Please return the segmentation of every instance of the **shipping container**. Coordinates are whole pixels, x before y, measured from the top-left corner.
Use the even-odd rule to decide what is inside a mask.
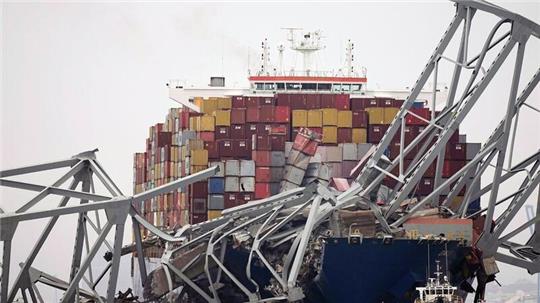
[[[391,107],[385,107],[384,110],[384,123],[382,124],[391,124],[398,113],[400,109],[399,108]],[[392,102],[391,102],[392,104],[394,103]]]
[[[338,113],[337,109],[333,108],[323,108],[322,111],[321,109],[322,113],[323,119],[322,117],[323,126],[337,126],[338,117]],[[323,128],[323,132],[324,134],[324,130]]]
[[[217,140],[224,139],[230,139],[230,128],[226,126],[218,126],[217,128],[216,126],[215,132],[211,134],[214,134],[214,138]]]
[[[220,169],[219,170],[215,175],[215,177],[224,177],[225,173],[225,163],[222,161],[212,161],[211,163],[210,161],[208,167],[212,167],[216,166]]]
[[[224,178],[220,177],[214,177],[208,179],[208,193],[211,194],[223,194],[224,192]]]
[[[208,116],[204,115],[206,116],[201,116],[199,121],[200,121],[199,129],[197,130],[202,131],[212,131],[212,133],[215,129],[215,120],[213,116]]]
[[[255,190],[255,177],[240,177],[239,181],[240,183],[240,192],[254,192]]]
[[[352,135],[351,142],[354,143],[367,143],[367,129],[363,128],[353,128],[352,131]]]
[[[240,190],[240,178],[235,176],[226,176],[225,179],[225,184],[224,188],[225,192],[239,192]]]
[[[245,133],[245,125],[243,124],[232,124],[230,128],[230,133],[229,135],[231,139],[242,139],[246,138]]]
[[[248,107],[246,111],[246,122],[250,123],[248,122],[256,123],[260,122],[260,111],[259,107]]]
[[[360,98],[351,98],[350,100],[350,104],[351,110],[356,111],[364,111],[369,105],[371,100],[374,100],[374,98],[362,97],[358,97]]]
[[[255,175],[255,162],[252,160],[240,160],[240,176],[245,177],[254,177]]]
[[[288,106],[276,106],[275,109],[275,117],[274,121],[278,123],[289,123],[290,121],[290,114],[291,116],[290,107]]]
[[[222,195],[209,195],[208,198],[208,209],[216,210],[217,209],[225,209],[225,203],[224,196]]]
[[[255,162],[256,166],[271,166],[271,152],[269,151],[263,151],[253,150],[252,153],[252,158]]]
[[[245,100],[243,96],[233,96],[232,99],[232,108],[244,108],[246,107]]]
[[[352,129],[350,128],[338,128],[337,133],[337,143],[343,143],[352,142]]]
[[[305,110],[293,110],[292,113],[292,127],[306,127],[307,125],[308,120],[307,117],[307,111]]]
[[[257,182],[255,185],[255,199],[263,199],[269,197],[271,194],[270,183],[261,183]]]
[[[232,110],[231,108],[230,119],[231,124],[245,124],[246,122],[246,109],[240,108],[233,108]]]
[[[233,140],[233,148],[232,150],[235,157],[242,159],[249,159],[251,155],[250,156],[251,149],[252,151],[250,140],[242,139],[240,140]]]
[[[337,143],[337,127],[335,126],[324,126],[323,129],[323,133],[322,142],[326,144],[333,144]]]
[[[357,128],[367,128],[368,126],[368,115],[366,111],[360,110],[358,111],[353,111],[352,114],[352,126],[350,127]]]
[[[261,105],[259,111],[259,122],[274,122],[274,114],[275,114],[274,110],[274,106],[270,105]]]
[[[320,109],[321,107],[321,95],[319,94],[306,94],[306,109]]]
[[[350,128],[353,126],[352,119],[353,119],[353,115],[352,111],[344,110],[340,110],[342,111],[338,111],[338,115],[337,124],[338,127],[346,128]]]
[[[208,151],[204,149],[199,149],[201,150],[193,150],[191,153],[191,163],[192,165],[203,166],[207,166],[208,164]]]
[[[311,110],[307,111],[307,127],[322,127],[322,111],[320,110]]]
[[[310,161],[311,156],[307,155],[300,151],[293,149],[287,158],[286,163],[288,165],[292,165],[305,170],[308,166]]]
[[[271,159],[270,160],[270,166],[273,167],[281,167],[285,165],[285,156],[284,152],[280,151],[272,151],[270,154]]]
[[[255,176],[256,182],[260,182],[264,183],[266,182],[270,182],[271,176],[271,171],[270,167],[256,167],[256,171]]]
[[[368,142],[371,143],[375,144],[379,143],[382,139],[388,128],[388,125],[369,125],[368,130]]]
[[[282,192],[291,190],[295,189],[299,187],[297,184],[292,183],[285,180],[284,180],[280,182],[280,191]]]
[[[428,108],[411,108],[409,111],[421,117],[426,120],[430,120],[431,116],[430,111]],[[406,124],[409,125],[426,125],[428,124],[425,120],[420,119],[413,115],[409,113],[406,116]]]
[[[334,94],[322,94],[321,97],[321,108],[327,108],[336,109],[336,105],[335,96]]]
[[[217,218],[221,217],[221,210],[208,210],[207,219],[208,220],[216,219]]]
[[[335,105],[336,109],[341,110],[349,110],[350,106],[350,101],[349,94],[337,94],[339,95],[335,95]]]
[[[342,149],[342,155],[343,153],[342,159],[345,161],[350,160],[355,161],[353,160],[358,160],[358,145],[354,143],[343,143],[339,145]]]
[[[380,107],[369,107],[365,109],[368,115],[368,121],[370,126],[373,125],[378,125],[385,124],[384,112],[384,108]]]

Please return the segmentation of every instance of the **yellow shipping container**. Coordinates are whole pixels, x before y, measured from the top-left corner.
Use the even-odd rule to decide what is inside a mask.
[[[199,149],[197,150],[193,150],[192,152],[191,165],[203,165],[207,166],[208,164],[208,151],[204,149]]]
[[[214,112],[215,120],[215,125],[218,126],[230,126],[230,110],[217,110]]]
[[[352,131],[352,143],[367,143],[367,130],[364,128],[353,128]]]
[[[292,127],[307,127],[307,111],[305,110],[293,110],[292,113]]]
[[[307,111],[307,127],[322,127],[322,112],[319,110],[311,110]]]
[[[388,108],[384,108],[384,124],[391,124],[395,116],[396,116],[400,109],[399,108],[391,107],[386,107]]]
[[[453,210],[453,211],[457,211],[463,202],[464,198],[463,196],[455,196],[453,200],[449,203],[449,208]]]
[[[215,129],[215,120],[214,116],[209,115],[205,115],[200,117],[200,122],[198,131],[214,131]]]
[[[188,139],[187,144],[187,150],[190,151],[199,150],[204,149],[204,141],[203,141],[200,139]],[[188,155],[192,155],[191,153]]]
[[[338,127],[347,128],[351,128],[352,126],[352,111],[347,111],[349,110],[345,111],[338,111],[337,125]]]
[[[368,114],[369,125],[370,124],[385,124],[384,113],[384,108],[380,107],[369,107],[365,109]]]
[[[335,126],[325,126],[323,127],[322,142],[325,143],[337,143],[337,127]]]
[[[208,210],[208,220],[211,220],[216,218],[221,217],[222,213],[222,211],[220,210]]]
[[[218,100],[218,109],[231,109],[232,107],[232,101],[230,97],[220,97]]]
[[[322,110],[322,120],[323,126],[337,126],[338,114],[338,113],[337,109],[333,108],[325,108],[323,109]]]
[[[199,131],[200,127],[200,117],[194,116],[196,117],[190,117],[189,120],[189,128],[192,130]]]
[[[191,174],[193,174],[204,170],[208,168],[207,165],[193,165],[189,168],[191,168],[190,173]]]

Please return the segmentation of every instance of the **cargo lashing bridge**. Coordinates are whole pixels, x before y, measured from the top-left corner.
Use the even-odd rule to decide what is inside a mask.
[[[530,274],[540,272],[540,245],[538,204],[536,215],[519,227],[509,231],[509,224],[540,183],[540,150],[516,164],[512,164],[519,114],[522,109],[540,111],[526,101],[540,80],[540,68],[531,79],[521,80],[521,72],[528,39],[540,39],[540,26],[526,18],[484,1],[457,1],[454,17],[392,124],[349,190],[339,194],[319,185],[314,184],[223,211],[223,217],[198,224],[184,226],[172,234],[159,230],[139,215],[133,205],[209,177],[216,173],[217,168],[211,168],[134,196],[124,196],[96,159],[94,151],[82,153],[66,160],[8,170],[0,171],[0,185],[38,192],[36,196],[14,212],[0,212],[0,239],[3,244],[0,302],[12,302],[19,293],[25,301],[43,301],[36,286],[38,282],[63,290],[63,302],[86,300],[97,302],[120,301],[115,296],[121,254],[136,252],[143,285],[150,296],[172,298],[188,293],[208,302],[223,302],[219,292],[225,277],[251,302],[279,300],[297,301],[304,297],[302,283],[305,278],[304,264],[313,260],[330,219],[335,211],[351,207],[373,210],[382,229],[389,238],[402,228],[402,224],[431,204],[438,204],[442,192],[449,191],[441,206],[454,218],[485,216],[483,231],[475,246],[482,251],[483,267],[488,275],[498,272],[496,260],[526,269]],[[484,142],[478,154],[461,169],[446,180],[442,178],[443,158],[449,139],[473,108],[513,49],[516,53],[505,115]],[[70,214],[78,216],[69,281],[63,281],[39,271],[33,264],[59,217]],[[433,78],[433,114],[439,65],[445,60],[454,66],[447,102],[440,114],[432,116],[423,132],[406,146],[404,138],[405,116],[415,114],[409,111],[428,79]],[[10,263],[12,242],[19,222],[49,218],[49,220],[9,289]],[[488,13],[500,19],[488,35],[480,53],[469,57],[469,38],[473,18],[478,13]],[[249,256],[245,271],[246,281],[236,276],[225,264],[226,247],[231,244],[248,246]],[[415,189],[424,173],[434,162],[436,166],[434,191],[406,211],[401,206]],[[69,168],[68,172],[50,186],[46,186],[11,180],[11,176],[62,168]],[[148,274],[142,256],[148,242],[157,239],[165,243],[165,251],[161,259],[162,266]],[[261,289],[251,271],[251,264],[256,260],[272,274],[271,298],[261,298]],[[386,176],[398,180],[388,202],[381,206],[369,200],[369,195],[379,187]],[[109,248],[108,266],[95,277],[92,271],[92,261],[103,244]],[[61,200],[56,208],[37,211],[31,209],[50,194],[60,196]],[[127,217],[132,219],[135,244],[122,248],[122,237]],[[389,160],[384,154],[394,136],[400,136],[400,156]],[[521,177],[521,184],[515,192],[503,198],[499,195],[501,185]],[[473,214],[467,214],[468,203],[486,195],[487,207]],[[535,231],[526,243],[517,243],[512,238],[532,225]],[[491,181],[479,191],[473,190],[481,178],[485,181],[488,167],[495,167]],[[445,54],[445,50],[453,39],[460,39],[457,57]],[[105,296],[101,296],[95,289],[108,272],[109,278]],[[108,191],[107,195],[95,194],[93,178],[98,178]],[[462,203],[456,206],[451,203],[463,188],[467,189]],[[487,54],[495,48],[501,49],[485,70]],[[418,153],[406,168],[405,156],[417,147]],[[142,241],[141,227],[155,235],[149,240]],[[98,234],[94,244],[90,247],[89,230]],[[287,248],[278,255],[270,251],[285,244]],[[116,233],[112,244],[106,238],[113,228]],[[79,205],[67,205],[70,199],[79,199]],[[462,81],[464,71],[472,71],[467,79]],[[72,178],[67,190],[61,186]],[[526,83],[522,92],[517,91],[521,83]],[[102,226],[99,216],[104,214],[106,218]],[[461,27],[461,37],[454,37]],[[508,31],[498,34],[506,26]]]

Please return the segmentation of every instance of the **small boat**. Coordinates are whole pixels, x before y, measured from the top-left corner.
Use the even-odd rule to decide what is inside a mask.
[[[437,268],[435,274],[436,278],[429,278],[425,286],[416,288],[420,296],[416,299],[415,303],[463,303],[463,299],[456,294],[457,290],[457,287],[451,285],[446,274],[444,276],[440,266],[440,261],[437,260],[436,263]]]

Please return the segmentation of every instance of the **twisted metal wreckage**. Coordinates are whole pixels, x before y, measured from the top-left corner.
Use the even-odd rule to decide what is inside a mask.
[[[36,196],[14,212],[0,212],[0,239],[3,243],[1,302],[12,302],[19,292],[25,301],[43,301],[36,286],[38,282],[63,290],[63,302],[82,300],[99,302],[120,300],[115,295],[121,255],[136,253],[138,265],[147,293],[154,297],[176,298],[188,295],[209,302],[220,302],[225,279],[251,302],[282,300],[295,301],[304,298],[303,282],[311,277],[308,271],[319,266],[317,256],[325,239],[336,235],[334,214],[341,210],[371,210],[376,217],[378,236],[387,240],[399,234],[405,221],[424,212],[429,205],[437,205],[442,191],[450,191],[440,207],[431,209],[442,216],[454,218],[484,218],[483,231],[475,246],[482,252],[482,264],[487,276],[498,272],[495,260],[526,269],[532,274],[540,271],[539,213],[520,227],[505,233],[510,223],[540,182],[540,150],[513,166],[512,160],[519,113],[524,107],[540,111],[525,102],[540,80],[540,68],[518,95],[525,49],[529,38],[540,38],[540,25],[488,2],[456,0],[456,14],[382,141],[373,150],[350,189],[341,193],[324,186],[313,184],[223,211],[222,217],[198,224],[184,226],[172,233],[159,230],[139,215],[133,206],[158,195],[183,188],[192,183],[213,176],[219,168],[213,167],[140,194],[124,196],[97,160],[94,151],[85,152],[66,160],[1,171],[0,185],[38,192]],[[517,51],[506,113],[473,160],[444,182],[441,175],[446,144],[473,107],[514,47]],[[403,127],[406,115],[415,115],[408,111],[431,75],[436,84],[440,60],[448,61],[455,66],[445,107],[438,116],[433,115],[424,131],[405,147]],[[60,216],[78,214],[75,240],[69,281],[63,281],[31,267]],[[12,241],[19,222],[49,218],[49,220],[9,289],[10,262]],[[473,18],[480,11],[497,16],[501,19],[490,32],[480,53],[472,58],[468,55],[469,35]],[[230,245],[243,247],[250,252],[245,272],[249,285],[235,276],[225,264],[225,250]],[[50,186],[45,186],[10,180],[11,176],[50,170],[69,166],[69,171]],[[406,203],[424,173],[432,163],[436,163],[435,187],[432,193],[415,203]],[[164,243],[165,248],[160,267],[148,275],[143,257],[143,250],[157,241]],[[267,287],[273,297],[261,298],[261,287],[251,273],[252,262],[257,262],[271,273],[273,284]],[[386,204],[378,205],[370,199],[370,194],[378,189],[386,175],[398,181]],[[111,250],[105,257],[109,264],[101,274],[94,275],[91,264],[103,243]],[[511,195],[499,199],[499,189],[502,184],[518,177],[522,173],[522,185]],[[463,25],[456,60],[445,57],[444,52],[462,23]],[[55,209],[36,211],[31,209],[50,194],[63,198]],[[121,248],[126,218],[131,216],[135,241],[133,245]],[[396,134],[400,136],[401,148],[399,158],[389,159],[383,154]],[[469,202],[487,195],[488,206],[473,214],[467,214]],[[535,232],[525,244],[518,244],[511,239],[534,223]],[[495,167],[491,183],[478,191],[473,190],[485,173],[489,166]],[[504,43],[486,71],[482,67],[487,53],[499,43]],[[102,297],[94,290],[109,271],[106,297]],[[463,70],[473,71],[459,96],[457,90]],[[98,178],[108,191],[108,195],[95,194],[94,177]],[[404,167],[404,157],[416,147],[419,153],[408,167]],[[449,204],[464,187],[466,191],[462,204],[456,207]],[[153,236],[143,241],[140,228],[146,228]],[[90,247],[89,226],[98,236]],[[114,227],[115,233],[113,244],[108,243],[106,237]],[[498,37],[494,37],[506,23],[511,29]],[[67,205],[71,198],[81,200],[79,205]],[[60,187],[72,178],[68,190]],[[101,224],[100,213],[105,213],[106,220]],[[433,96],[434,107],[437,88],[435,84]],[[502,213],[495,219],[496,208]]]

